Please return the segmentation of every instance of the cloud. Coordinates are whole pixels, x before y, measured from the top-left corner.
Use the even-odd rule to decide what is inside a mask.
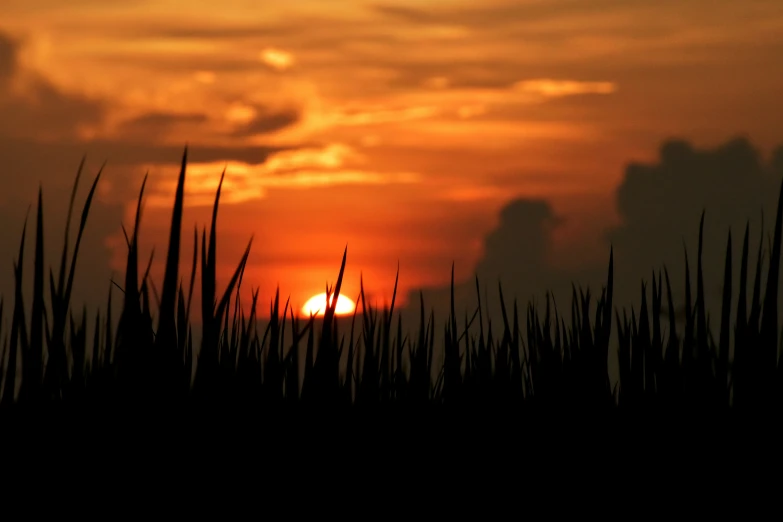
[[[4,88],[10,80],[17,68],[17,43],[5,34],[0,33],[0,88]]]
[[[121,124],[119,130],[121,134],[125,135],[146,136],[165,134],[184,126],[191,128],[196,125],[200,125],[207,122],[208,118],[205,114],[199,113],[189,113],[185,114],[179,113],[149,112],[125,121]]]
[[[699,216],[705,210],[704,251],[704,265],[707,298],[714,307],[719,300],[728,231],[732,231],[734,260],[738,258],[745,226],[749,222],[751,226],[751,245],[758,242],[762,210],[765,216],[765,229],[768,234],[772,226],[783,169],[772,160],[765,165],[760,154],[746,138],[737,138],[710,149],[698,149],[683,140],[669,140],[661,146],[657,162],[650,164],[632,163],[626,169],[624,178],[617,190],[617,208],[623,224],[608,232],[608,239],[614,244],[619,277],[629,282],[634,278],[645,277],[650,280],[650,272],[666,264],[673,279],[673,292],[682,297],[683,271],[683,243],[687,246],[691,267],[696,263]],[[735,279],[738,275],[739,262],[734,261]]]
[[[515,95],[526,95],[529,105],[551,102],[554,95],[607,94],[619,85],[622,91],[615,96],[566,96],[581,114],[575,118],[560,105],[558,116],[578,120],[586,111],[604,127],[637,124],[656,128],[652,139],[658,139],[668,130],[681,131],[683,127],[666,123],[686,117],[682,111],[667,114],[652,108],[674,100],[680,104],[707,88],[707,94],[692,104],[693,110],[707,106],[698,117],[706,119],[721,98],[743,99],[730,82],[716,80],[734,69],[748,80],[743,92],[762,91],[767,99],[775,89],[768,80],[776,57],[772,43],[780,40],[772,30],[781,18],[770,5],[749,0],[736,24],[737,3],[721,1],[705,11],[702,0],[687,5],[647,0],[630,2],[517,2],[495,1],[469,7],[450,1],[424,5],[388,3],[372,6],[351,6],[344,9],[298,12],[261,20],[246,17],[249,7],[235,6],[231,17],[215,20],[207,8],[198,9],[186,18],[173,15],[165,4],[154,20],[146,11],[128,12],[128,18],[104,15],[100,24],[71,20],[58,25],[74,39],[86,36],[106,42],[105,47],[72,57],[113,71],[142,70],[148,77],[165,78],[161,85],[207,69],[221,79],[209,87],[209,94],[233,88],[260,96],[286,96],[295,91],[304,105],[315,111],[351,100],[383,99],[388,103],[415,91],[423,95],[417,106],[437,107],[439,93],[462,89],[466,100],[437,114],[473,115],[470,98],[489,88],[504,95],[494,106],[482,103],[489,118],[526,118],[510,86],[519,81],[531,82]],[[759,126],[773,127],[766,119],[747,115],[754,125],[743,125],[735,108],[724,127],[757,132]],[[464,28],[472,37],[443,40],[437,32],[444,27]],[[266,55],[285,69],[289,56],[295,57],[296,74],[283,74],[263,62]],[[448,80],[447,90],[426,90],[441,83],[432,77]],[[374,124],[362,118],[354,118],[355,125]],[[194,94],[195,103],[206,103],[202,95]],[[149,86],[150,91],[167,91],[167,87]],[[377,114],[379,124],[394,123]],[[717,75],[704,70],[721,65]],[[542,79],[557,79],[558,83],[542,84]],[[745,113],[761,111],[755,107]]]
[[[281,71],[286,70],[293,66],[295,61],[293,55],[290,53],[279,49],[271,48],[267,48],[262,51],[260,55],[260,60],[273,69]]]
[[[500,222],[497,228],[485,237],[485,253],[476,270],[481,277],[495,279],[515,272],[538,273],[545,270],[549,244],[549,228],[558,222],[548,203],[541,200],[531,200],[521,199],[510,202],[500,211]]]
[[[549,203],[541,199],[520,198],[508,202],[500,211],[498,225],[484,237],[483,254],[473,271],[480,284],[482,305],[486,317],[500,318],[498,282],[502,284],[507,307],[518,297],[522,312],[528,300],[541,295],[550,290],[562,291],[563,276],[551,268],[552,232],[563,220],[553,212]],[[471,313],[478,301],[474,278],[467,281],[457,281],[455,288],[456,312],[460,314],[467,310]],[[450,296],[450,287],[422,288],[425,306],[434,308],[440,318],[448,311]],[[417,290],[409,294],[406,301],[415,307],[419,301]]]
[[[187,39],[200,40],[204,39],[219,40],[250,39],[250,38],[291,36],[300,33],[303,29],[296,24],[288,23],[252,23],[230,22],[215,20],[211,24],[203,20],[183,20],[179,19],[162,21],[159,17],[153,20],[145,20],[145,24],[130,24],[125,21],[119,24],[115,18],[114,23],[99,29],[127,38],[138,39]],[[74,27],[81,27],[77,22]]]
[[[337,108],[326,112],[322,117],[325,123],[340,126],[358,126],[377,125],[387,123],[399,123],[425,119],[433,117],[441,113],[437,106],[415,105],[400,107],[390,107],[376,104],[372,105]]]
[[[320,168],[324,169],[341,167],[352,160],[361,162],[364,157],[348,146],[338,143],[333,143],[324,147],[316,148],[304,148],[297,150],[279,152],[269,159],[264,166],[269,172],[283,173],[295,171],[304,168]]]
[[[256,164],[238,161],[219,162],[191,161],[188,168],[188,182],[186,186],[186,205],[193,207],[213,204],[215,191],[219,181],[221,171],[225,169],[226,173],[220,200],[229,203],[240,203],[266,197],[269,189],[310,189],[318,187],[345,185],[414,184],[422,182],[421,176],[414,172],[399,171],[385,172],[362,168],[366,158],[352,148],[340,143],[333,143],[320,147],[305,147],[271,153],[266,161]],[[156,180],[152,182],[147,203],[153,207],[170,207],[175,188],[179,165],[169,160],[165,165],[148,164],[144,167],[157,170]]]
[[[386,4],[375,4],[370,6],[371,11],[393,19],[397,19],[407,23],[426,24],[434,22],[438,20],[438,16],[426,10],[409,7],[398,6]]]
[[[102,102],[85,96],[63,92],[44,78],[31,72],[22,70],[17,63],[21,48],[19,43],[0,32],[0,116],[0,136],[27,136],[39,139],[49,139],[66,136],[74,136],[82,127],[101,122],[105,114],[106,107]],[[43,121],[48,122],[44,129],[39,123]]]
[[[300,118],[299,112],[295,110],[286,110],[274,111],[267,109],[257,109],[247,123],[234,131],[233,135],[241,137],[270,134],[287,128],[299,122]]]
[[[489,299],[487,309],[494,318],[499,318],[497,283],[501,280],[508,305],[515,296],[523,307],[532,296],[540,301],[548,290],[553,292],[564,313],[569,313],[572,282],[591,287],[595,295],[605,283],[609,246],[613,245],[615,257],[615,304],[620,307],[633,305],[638,312],[641,279],[650,282],[652,271],[668,267],[676,304],[684,298],[684,268],[683,245],[687,246],[691,269],[695,270],[699,220],[702,209],[706,209],[703,258],[707,301],[714,322],[718,320],[727,235],[730,228],[733,240],[734,302],[735,307],[742,239],[746,225],[750,223],[751,251],[758,247],[761,212],[765,217],[765,234],[771,233],[780,184],[783,179],[783,146],[777,148],[767,163],[746,138],[736,138],[713,148],[700,149],[683,140],[668,140],[661,145],[657,160],[650,163],[629,162],[616,192],[616,202],[621,224],[607,231],[605,242],[596,246],[607,253],[601,263],[583,262],[577,268],[559,255],[579,259],[585,252],[575,245],[557,253],[553,248],[553,234],[569,217],[555,215],[549,203],[542,199],[514,199],[500,210],[498,225],[485,236],[483,254],[473,269]],[[475,283],[472,279],[456,283],[457,312],[473,311],[476,303]],[[441,316],[448,311],[449,287],[424,288],[425,305],[434,307]],[[408,300],[415,308],[418,303],[418,291],[409,293]]]
[[[203,114],[199,113],[183,114],[173,114],[167,113],[156,112],[152,113],[147,113],[129,120],[124,123],[129,127],[140,127],[146,129],[153,127],[165,127],[180,123],[201,123],[207,121],[207,117]]]
[[[540,79],[517,81],[513,87],[521,91],[539,94],[545,97],[557,97],[590,94],[612,94],[617,90],[617,86],[612,82],[592,82],[567,80]]]
[[[619,28],[624,24],[629,31],[628,24],[642,16],[645,23],[657,23],[673,7],[679,8],[684,15],[701,14],[704,21],[720,20],[728,13],[736,12],[737,6],[732,2],[716,2],[712,0],[694,0],[685,5],[675,0],[599,0],[588,2],[580,0],[563,0],[556,2],[511,2],[501,1],[470,5],[448,4],[425,9],[394,6],[389,4],[375,4],[373,12],[392,20],[418,24],[447,23],[464,25],[470,28],[504,32],[510,27],[525,27],[528,33],[545,32],[559,29],[572,30],[576,27],[567,23],[571,21],[588,20],[596,23],[582,27],[583,30],[601,31],[610,28]],[[767,0],[749,0],[745,9],[753,15],[775,12],[774,2]],[[668,27],[679,27],[678,21],[669,19]]]

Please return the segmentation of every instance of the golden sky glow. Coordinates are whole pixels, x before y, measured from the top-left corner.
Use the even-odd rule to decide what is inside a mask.
[[[131,221],[142,176],[150,171],[144,218],[144,243],[163,249],[180,156],[172,152],[188,143],[193,154],[187,184],[185,235],[208,222],[220,172],[226,169],[219,223],[220,280],[226,282],[251,235],[256,237],[245,280],[268,297],[278,285],[300,303],[336,278],[344,245],[350,245],[344,294],[357,295],[360,270],[371,293],[389,299],[398,259],[401,267],[399,300],[416,286],[446,284],[453,259],[459,278],[469,277],[482,253],[482,240],[497,223],[499,210],[514,197],[546,198],[565,220],[553,239],[560,260],[604,258],[604,229],[615,222],[615,191],[627,161],[653,158],[661,141],[675,135],[706,146],[743,134],[767,151],[782,140],[780,122],[783,87],[783,4],[776,0],[551,0],[416,1],[302,0],[276,3],[239,0],[181,2],[172,0],[2,0],[0,31],[17,42],[16,65],[5,94],[26,107],[59,107],[0,126],[0,137],[61,147],[62,185],[70,184],[77,157],[86,152],[93,166],[109,161],[101,201],[122,206],[126,224]],[[124,241],[118,228],[104,240],[113,248],[114,271],[122,267]],[[32,184],[47,175],[37,173],[17,198],[32,201]]]

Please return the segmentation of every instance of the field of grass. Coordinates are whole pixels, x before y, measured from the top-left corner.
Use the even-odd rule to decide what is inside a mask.
[[[225,290],[216,286],[216,236],[220,188],[216,195],[210,230],[196,235],[194,252],[180,251],[187,155],[185,151],[179,176],[162,285],[152,286],[148,268],[138,256],[138,216],[145,189],[142,184],[134,229],[126,232],[128,253],[124,283],[110,286],[107,307],[88,331],[87,314],[71,303],[75,269],[91,202],[101,176],[98,172],[82,210],[74,245],[69,249],[69,232],[81,167],[76,177],[59,265],[49,270],[44,264],[41,197],[33,235],[26,221],[14,266],[15,294],[0,302],[2,354],[0,361],[0,405],[5,414],[52,407],[168,408],[238,408],[261,413],[303,408],[426,411],[437,409],[519,412],[705,411],[767,411],[783,398],[783,366],[779,364],[778,292],[783,218],[783,188],[768,249],[761,243],[752,253],[745,228],[739,283],[732,286],[731,235],[726,253],[722,308],[715,337],[704,307],[701,234],[694,272],[685,255],[685,327],[676,322],[668,269],[660,270],[650,283],[642,283],[639,309],[617,310],[612,307],[614,256],[609,255],[606,284],[596,297],[588,290],[574,287],[568,324],[554,302],[548,300],[543,310],[505,301],[500,288],[502,323],[490,323],[480,303],[475,311],[457,313],[453,297],[449,317],[437,319],[421,300],[418,326],[404,329],[393,298],[389,307],[377,310],[366,304],[362,294],[353,317],[336,318],[333,306],[321,317],[301,317],[277,294],[272,300],[269,323],[262,327],[256,313],[265,301],[254,291],[250,305],[240,302],[239,294],[252,239]],[[610,378],[608,363],[611,349],[618,352],[619,380]],[[23,276],[33,270],[33,298],[23,295]],[[25,243],[32,234],[36,246],[32,264],[24,259]],[[334,287],[327,290],[335,297],[340,294],[347,249]],[[190,255],[192,271],[180,274],[180,258]],[[202,296],[200,310],[191,308],[196,283]],[[122,292],[122,309],[112,309],[112,293]],[[193,314],[200,314],[200,336],[194,336]],[[611,328],[617,328],[618,345],[610,346]],[[770,261],[765,274],[761,263],[766,254]]]

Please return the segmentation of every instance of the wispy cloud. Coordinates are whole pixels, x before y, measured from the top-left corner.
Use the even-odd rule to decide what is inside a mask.
[[[271,48],[266,48],[260,54],[260,60],[271,68],[278,70],[285,70],[294,65],[294,56],[290,53],[279,49]]]
[[[362,155],[344,144],[335,143],[319,148],[306,148],[273,154],[266,162],[255,165],[234,161],[226,163],[210,162],[192,163],[188,168],[188,179],[186,187],[186,205],[194,207],[212,205],[221,173],[225,168],[225,177],[220,198],[228,204],[244,202],[267,197],[269,189],[310,189],[327,186],[400,184],[414,184],[422,182],[422,176],[416,172],[394,171],[389,172],[377,171],[361,167],[366,161]],[[151,184],[151,194],[146,203],[156,207],[170,207],[176,185],[177,165],[173,163],[162,167],[149,165],[150,169],[156,170],[155,180]]]
[[[545,97],[557,97],[588,94],[613,94],[617,89],[616,83],[610,82],[598,82],[565,80],[539,79],[520,81],[514,84],[514,88],[525,92],[529,92],[539,94]]]

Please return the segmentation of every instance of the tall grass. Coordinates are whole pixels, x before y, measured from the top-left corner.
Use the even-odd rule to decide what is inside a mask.
[[[489,411],[673,411],[766,410],[781,403],[783,368],[778,362],[777,303],[783,215],[783,185],[776,216],[766,281],[762,281],[763,241],[757,248],[753,284],[748,279],[750,255],[749,226],[745,228],[735,317],[731,315],[733,299],[731,234],[726,251],[722,306],[717,341],[709,328],[705,305],[702,265],[704,213],[701,220],[694,295],[689,257],[685,251],[685,326],[678,328],[667,267],[653,275],[651,285],[642,281],[639,310],[613,309],[614,259],[610,250],[606,284],[596,299],[589,290],[573,286],[569,324],[550,295],[542,310],[530,304],[523,309],[516,300],[507,303],[500,286],[501,324],[487,318],[476,281],[478,308],[460,317],[455,307],[453,266],[451,304],[445,323],[439,323],[420,297],[418,328],[409,335],[395,309],[397,282],[390,305],[377,310],[366,301],[362,281],[357,310],[349,319],[334,315],[347,261],[347,246],[334,287],[325,288],[332,300],[323,317],[300,317],[277,292],[270,305],[270,319],[264,329],[258,321],[259,294],[253,289],[249,311],[239,298],[252,237],[226,288],[217,288],[217,220],[223,176],[217,190],[209,229],[195,230],[190,274],[180,275],[182,223],[188,149],[184,150],[175,198],[162,289],[159,299],[149,276],[152,257],[143,265],[139,257],[139,231],[146,178],[141,186],[133,230],[126,234],[127,254],[124,284],[109,285],[106,311],[96,314],[92,331],[87,331],[87,312],[73,308],[71,298],[79,249],[102,168],[95,177],[81,212],[73,253],[68,259],[70,228],[83,162],[77,172],[66,221],[65,242],[57,272],[44,269],[44,213],[40,191],[36,215],[32,301],[22,293],[28,220],[24,224],[14,270],[15,286],[9,332],[0,332],[3,345],[1,402],[6,411],[54,405],[224,408],[228,405],[270,412],[293,407],[378,409],[393,406],[406,409],[440,406]],[[197,271],[200,275],[202,333],[197,347],[191,317]],[[617,349],[620,379],[613,382],[607,365],[611,349]],[[118,318],[112,312],[112,292],[124,294]],[[613,320],[617,325],[618,345],[610,348]],[[439,347],[435,341],[437,328],[443,328]],[[443,364],[435,364],[435,352],[442,353]],[[8,309],[0,299],[0,316]],[[668,308],[668,325],[660,310]]]

